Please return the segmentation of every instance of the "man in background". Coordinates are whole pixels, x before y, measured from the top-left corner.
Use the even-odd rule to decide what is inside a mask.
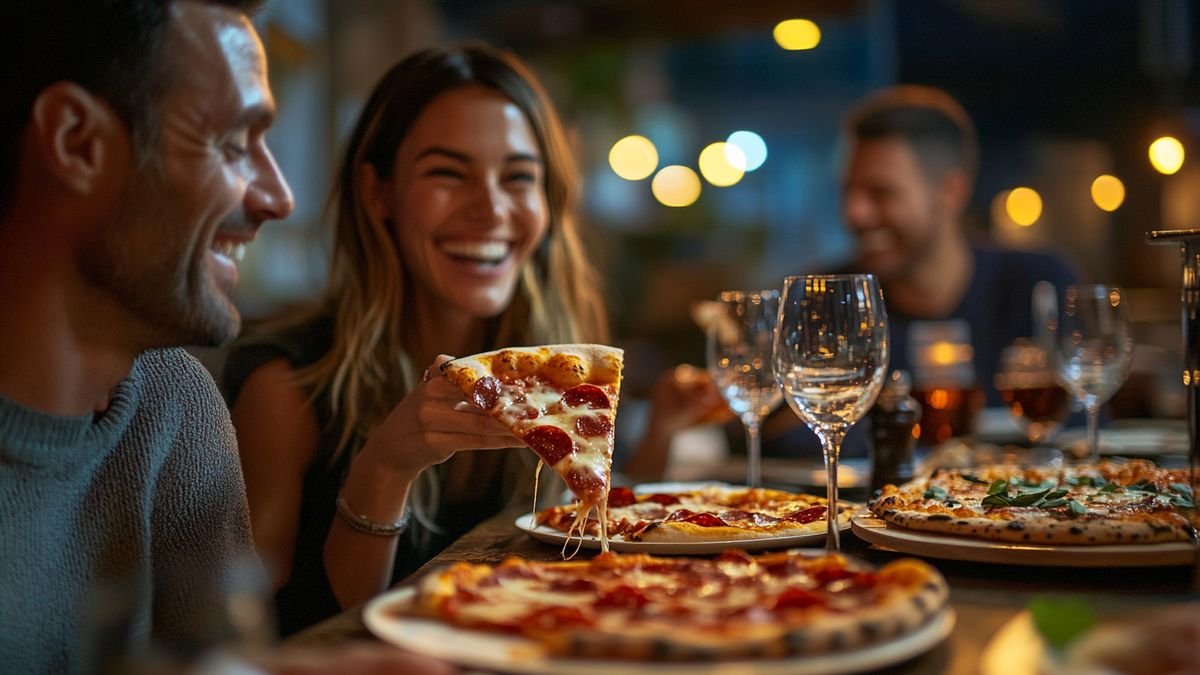
[[[0,505],[0,671],[65,673],[105,669],[101,654],[145,654],[151,646],[187,658],[226,630],[223,584],[253,557],[243,484],[229,414],[208,373],[178,345],[218,345],[236,336],[241,321],[230,296],[237,279],[237,259],[263,223],[289,215],[293,197],[265,142],[274,111],[261,42],[246,15],[259,4],[251,0],[11,0],[0,8],[0,57],[7,70],[0,120],[0,301]],[[392,667],[437,667],[420,661],[392,656]],[[98,610],[115,597],[125,606],[115,617]],[[301,672],[309,663],[277,666],[283,672]],[[354,667],[357,653],[338,668]]]
[[[1076,278],[1067,263],[1051,253],[1012,250],[971,241],[962,220],[973,191],[979,152],[973,123],[961,105],[944,91],[927,86],[903,85],[876,91],[857,104],[844,119],[843,136],[846,151],[842,177],[844,221],[855,242],[854,260],[839,273],[869,273],[878,277],[885,296],[890,332],[890,369],[913,370],[910,351],[910,327],[919,322],[956,320],[968,328],[972,353],[970,369],[989,406],[1004,405],[993,383],[1003,349],[1019,338],[1036,334],[1032,308],[1033,288],[1040,281],[1048,281],[1061,291]],[[805,430],[794,430],[794,415],[774,414],[764,426],[764,450],[771,454],[795,454],[798,449],[820,448],[815,437]],[[864,434],[858,424],[847,437],[843,447],[850,456],[866,453]]]

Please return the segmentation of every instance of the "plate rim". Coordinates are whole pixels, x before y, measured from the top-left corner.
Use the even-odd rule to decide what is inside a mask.
[[[828,654],[802,655],[775,659],[686,662],[569,659],[532,655],[527,658],[503,654],[503,650],[494,650],[488,657],[477,658],[462,649],[462,640],[504,637],[516,649],[533,642],[518,636],[497,636],[418,617],[397,617],[386,614],[398,603],[410,602],[417,590],[413,585],[390,590],[369,601],[363,609],[362,620],[367,629],[381,641],[426,656],[471,668],[494,669],[524,675],[606,675],[615,671],[628,675],[656,675],[660,673],[717,674],[731,672],[753,672],[757,675],[841,675],[868,671],[901,663],[925,653],[945,641],[952,633],[957,621],[956,612],[949,604],[914,631],[886,641],[858,649]],[[404,630],[405,624],[409,627],[431,625],[451,636],[457,637],[455,649],[445,653],[429,648],[430,644],[447,643],[408,637],[412,632]]]
[[[864,541],[885,546],[905,554],[960,561],[1047,567],[1161,567],[1187,565],[1193,562],[1194,550],[1191,543],[1184,542],[1165,542],[1146,544],[1121,544],[1089,546],[1062,544],[1031,544],[994,541],[900,528],[869,513],[855,515],[850,519],[852,532]]]
[[[728,540],[688,542],[647,542],[610,539],[610,549],[617,552],[630,552],[634,553],[700,555],[718,553],[731,548],[750,550],[818,545],[826,543],[826,532],[822,530],[811,534],[789,535]],[[563,533],[543,525],[533,526],[535,512],[530,511],[514,519],[514,525],[530,536],[545,543],[561,545],[576,541],[574,537],[569,538]],[[600,539],[591,535],[584,535],[580,544],[583,548],[600,550]],[[865,509],[865,504],[839,499],[839,504],[847,504],[858,509]],[[839,528],[839,532],[846,532],[851,529],[852,515]]]

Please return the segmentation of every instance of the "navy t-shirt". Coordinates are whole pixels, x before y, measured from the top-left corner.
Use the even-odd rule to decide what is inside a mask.
[[[974,273],[963,299],[951,313],[940,317],[913,317],[888,308],[890,339],[889,370],[903,369],[911,371],[908,349],[910,324],[917,321],[961,319],[969,325],[974,355],[973,362],[977,382],[984,391],[987,406],[1001,406],[1004,402],[993,384],[1002,350],[1019,338],[1033,335],[1032,295],[1035,284],[1044,280],[1054,284],[1060,296],[1066,286],[1076,282],[1076,277],[1070,266],[1060,257],[1046,252],[1022,251],[977,245],[973,247]],[[771,456],[810,456],[814,451],[819,455],[820,444],[815,435],[800,423],[799,427],[774,438],[763,438],[763,454]],[[867,456],[867,437],[863,423],[858,423],[848,434],[842,446],[842,456]],[[775,415],[795,415],[785,404]],[[848,268],[838,272],[854,272]],[[885,286],[884,293],[886,305],[887,291]]]

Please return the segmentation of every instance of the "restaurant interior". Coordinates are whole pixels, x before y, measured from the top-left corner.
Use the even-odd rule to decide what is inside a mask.
[[[413,50],[451,40],[479,40],[510,49],[533,66],[563,116],[584,180],[583,218],[589,251],[602,269],[616,343],[627,352],[622,411],[636,425],[637,400],[647,398],[657,374],[678,364],[706,365],[706,338],[693,309],[727,289],[779,288],[785,276],[834,270],[852,259],[854,242],[843,224],[841,194],[842,118],[855,102],[879,87],[903,83],[932,85],[956,97],[973,119],[980,139],[980,166],[964,223],[973,239],[1017,250],[1054,251],[1069,262],[1081,282],[1120,287],[1135,342],[1125,384],[1100,411],[1101,437],[1114,452],[1149,443],[1167,466],[1187,465],[1189,394],[1181,316],[1180,245],[1151,245],[1148,231],[1200,229],[1200,11],[1187,0],[904,0],[289,0],[273,2],[256,21],[266,44],[279,115],[269,140],[295,193],[295,215],[264,227],[242,264],[237,303],[251,320],[317,295],[325,281],[329,235],[326,201],[340,151],[370,88],[388,67]],[[1013,616],[1029,602],[1082,597],[1101,617],[1196,597],[1188,564],[1018,562],[975,559],[937,563],[949,579],[959,618],[954,639],[901,665],[852,663],[859,671],[931,673],[1033,673],[1038,667]],[[735,423],[677,438],[669,479],[724,478],[739,482],[745,444]],[[979,409],[968,425],[978,441],[1030,446],[1008,411]],[[824,489],[821,456],[812,452],[800,474],[769,458],[763,468],[764,483]],[[319,645],[366,633],[356,613],[301,633],[299,643]],[[1084,416],[1078,409],[1051,443],[1067,458],[1085,442]],[[865,500],[867,457],[847,463],[849,495]],[[930,359],[955,359],[955,336],[930,343]],[[508,539],[519,553],[543,546],[516,532]],[[202,360],[219,374],[221,352],[200,351]],[[1188,671],[1200,673],[1200,651]]]

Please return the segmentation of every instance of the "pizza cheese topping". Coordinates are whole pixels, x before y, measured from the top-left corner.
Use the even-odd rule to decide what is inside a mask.
[[[1099,544],[1187,541],[1191,530],[1180,509],[1193,509],[1194,498],[1185,469],[1165,470],[1141,459],[1127,462],[1106,462],[1061,466],[1025,467],[998,465],[967,470],[943,469],[900,486],[886,485],[869,506],[874,515],[902,527],[973,536],[986,539],[1046,543]]]
[[[837,650],[886,639],[914,629],[941,610],[948,596],[945,582],[933,568],[915,559],[895,560],[879,570],[837,554],[772,553],[757,557],[733,549],[713,559],[670,558],[602,553],[591,561],[543,563],[511,558],[495,567],[461,562],[423,579],[411,611],[465,628],[518,634],[537,641],[551,654],[590,657],[677,660],[743,657],[766,657]]]

